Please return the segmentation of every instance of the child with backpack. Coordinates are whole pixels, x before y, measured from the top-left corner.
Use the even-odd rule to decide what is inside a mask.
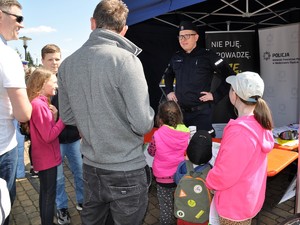
[[[149,155],[154,156],[154,158],[152,167],[154,176],[155,176],[157,185],[157,194],[160,210],[160,224],[169,225],[176,224],[176,219],[174,216],[173,209],[174,193],[176,186],[173,177],[178,165],[184,158],[184,154],[187,148],[190,135],[190,131],[183,123],[183,118],[181,110],[177,103],[174,101],[166,101],[159,105],[156,121],[159,128],[155,132],[148,148]]]
[[[212,197],[210,191],[206,188],[206,184],[205,180],[208,173],[211,168],[209,161],[212,157],[212,140],[211,135],[206,131],[200,130],[195,133],[191,139],[186,152],[186,160],[180,163],[174,176],[174,179],[177,185],[174,197],[174,214],[177,219],[177,225],[207,225],[209,218],[209,212],[211,200]]]

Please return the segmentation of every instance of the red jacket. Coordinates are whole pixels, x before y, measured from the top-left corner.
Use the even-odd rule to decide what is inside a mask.
[[[58,136],[65,126],[60,118],[56,123],[55,121],[51,111],[50,111],[47,97],[43,96],[39,96],[31,101],[32,107],[32,116],[30,120],[30,132],[32,161],[34,170],[39,171],[45,170],[51,168],[60,164],[61,160],[60,148]]]

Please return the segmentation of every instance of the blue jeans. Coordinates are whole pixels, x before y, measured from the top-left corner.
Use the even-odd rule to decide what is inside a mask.
[[[39,199],[39,203],[41,222],[42,225],[53,225],[54,209],[55,204],[56,188],[57,167],[56,166],[45,170],[39,171],[40,188]]]
[[[24,155],[24,146],[25,136],[20,133],[20,130],[19,125],[17,120],[14,120],[14,124],[16,128],[16,136],[18,144],[17,146],[18,152],[18,160],[17,167],[16,178],[24,178],[25,176],[25,172]]]
[[[110,211],[112,217],[115,225],[140,225],[143,223],[143,219],[147,209],[148,201],[148,191],[151,181],[150,170],[148,166],[137,170],[129,171],[111,171],[93,167],[83,164],[84,190],[84,199],[83,210],[81,214],[82,225],[92,225],[105,224],[109,211]]]
[[[80,150],[80,140],[71,143],[65,144],[60,144],[60,148],[62,159],[66,156],[68,160],[69,165],[74,177],[75,188],[76,198],[77,203],[83,203],[83,183],[82,160],[82,156]],[[56,203],[57,209],[68,208],[68,199],[67,194],[65,190],[65,178],[63,170],[63,163],[58,166],[57,171],[57,181],[56,194],[57,192],[56,199]]]
[[[7,152],[2,155],[0,155],[0,177],[6,181],[10,196],[11,202],[11,204],[13,204],[16,194],[16,181],[15,183],[16,176],[16,172],[18,157],[17,147],[16,147],[11,150]],[[9,216],[5,221],[4,225],[8,225],[9,223]]]

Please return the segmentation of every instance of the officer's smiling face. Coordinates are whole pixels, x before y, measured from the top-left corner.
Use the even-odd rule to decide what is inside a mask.
[[[181,44],[182,49],[189,53],[196,47],[199,36],[195,31],[191,30],[183,30],[179,32],[179,37],[178,35],[180,46]]]

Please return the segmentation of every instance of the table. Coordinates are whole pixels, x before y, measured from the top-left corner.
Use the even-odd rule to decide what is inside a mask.
[[[293,150],[297,150],[298,146],[281,146],[277,144],[275,144],[273,149],[272,150],[267,156],[268,160],[267,173],[268,177],[271,177],[276,175],[277,174],[293,162],[298,158],[298,152],[293,151]],[[213,141],[216,142],[220,143],[222,139],[218,138],[213,138]],[[290,150],[288,151],[283,151],[285,150]]]
[[[297,152],[293,150],[297,150],[298,146],[288,147],[290,146],[280,146],[276,143],[273,149],[267,156],[268,160],[267,173],[268,177],[270,177],[274,176],[296,160],[298,157],[298,152]],[[158,128],[153,128],[151,131],[144,136],[144,143],[148,143],[151,141],[153,134]],[[145,153],[147,160],[148,164],[152,165],[153,157],[152,157],[146,153],[148,153],[146,149],[145,148]],[[213,138],[212,141],[215,142],[219,143],[221,142],[221,138]],[[288,150],[289,151],[284,151],[284,150]]]
[[[154,133],[158,128],[154,127],[151,131],[144,135],[144,143],[150,143],[152,139],[152,137]]]
[[[298,152],[290,151],[285,151],[281,149],[274,148],[267,156],[268,160],[267,173],[268,177],[271,177],[276,175],[277,174],[293,162],[298,158]]]
[[[286,146],[275,143],[274,146],[274,148],[284,150],[293,151],[297,151],[298,149],[298,145],[290,146]]]

